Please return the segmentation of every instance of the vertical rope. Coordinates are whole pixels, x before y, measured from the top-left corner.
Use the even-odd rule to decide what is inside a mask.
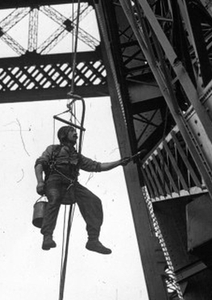
[[[65,234],[65,230],[63,233],[63,245],[61,263],[60,284],[59,296],[59,300],[63,300],[65,284],[68,255],[68,249],[69,245],[70,235],[73,219],[75,207],[75,204],[71,204],[70,206],[68,220],[66,238],[66,243],[65,248],[64,250]],[[80,7],[80,0],[78,0],[77,15],[76,25],[75,38],[73,54],[72,71],[72,79],[70,95],[74,93],[74,82],[76,70],[76,58],[77,54],[78,38],[79,25]],[[78,149],[79,151],[77,152],[81,153],[82,135],[82,129],[80,132],[80,137]],[[69,109],[70,114],[71,112],[70,121],[73,116],[71,109],[71,103],[70,104],[68,100],[67,106]],[[83,107],[83,115],[84,113],[84,105]],[[84,114],[82,120],[84,121]],[[74,115],[76,114],[76,109],[75,112]],[[65,227],[65,222],[64,224],[64,229]],[[73,8],[73,4],[72,2],[72,6]],[[64,255],[64,251],[65,249],[65,253]],[[83,124],[80,125],[83,126]]]
[[[66,219],[66,207],[65,205],[64,214],[63,229],[63,233],[62,244],[62,248],[61,261],[61,265],[60,276],[62,276],[62,272],[64,257],[64,253],[65,245],[64,247],[65,243],[65,229],[66,221],[65,223]]]
[[[80,0],[78,0],[77,17],[76,22],[75,39],[73,55],[72,72],[72,77],[71,92],[69,93],[73,94],[74,92],[74,83],[76,68],[76,58],[77,54],[78,40],[79,25],[80,9]]]
[[[73,219],[75,208],[75,203],[74,205],[70,205],[69,215],[68,219],[68,223],[66,239],[65,253],[63,262],[62,267],[60,278],[60,285],[59,296],[59,300],[63,300],[64,292],[65,283],[66,275],[67,264],[68,258],[68,251],[70,236],[71,229],[73,221]]]
[[[53,144],[55,144],[55,137],[56,127],[56,123],[54,118],[53,121]]]

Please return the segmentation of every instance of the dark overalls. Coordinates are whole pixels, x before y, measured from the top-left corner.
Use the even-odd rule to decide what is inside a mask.
[[[78,171],[80,169],[91,172],[99,172],[101,167],[100,163],[96,162],[77,153],[74,147],[71,149],[66,146],[51,145],[43,152],[42,156],[37,159],[36,164],[42,164],[46,174],[45,187],[45,193],[48,199],[48,203],[46,208],[41,231],[42,235],[52,235],[55,228],[60,206],[63,203],[69,202],[70,203],[77,203],[81,213],[86,223],[86,228],[88,233],[88,237],[90,240],[98,238],[103,220],[103,214],[102,205],[100,199],[77,181]],[[55,151],[58,151],[57,155],[55,155]]]

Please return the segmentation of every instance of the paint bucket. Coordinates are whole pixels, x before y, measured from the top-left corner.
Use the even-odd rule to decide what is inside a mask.
[[[33,207],[33,213],[32,224],[36,227],[41,228],[42,226],[43,219],[46,206],[48,202],[46,196],[41,196],[36,202]]]

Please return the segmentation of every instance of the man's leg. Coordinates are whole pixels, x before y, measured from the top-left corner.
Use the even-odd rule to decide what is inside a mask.
[[[44,236],[42,247],[43,250],[48,250],[52,248],[56,247],[56,243],[54,242],[52,238],[53,232],[55,228],[58,215],[60,206],[60,194],[58,189],[52,188],[47,188],[46,191],[46,195],[48,199],[48,202],[45,211],[41,232]]]
[[[78,183],[77,183],[75,187],[75,198],[78,205],[81,213],[86,223],[86,227],[88,234],[88,241],[85,247],[89,250],[98,252],[104,254],[110,254],[111,250],[103,246],[98,240],[100,232],[100,229],[103,222],[103,211],[101,201],[99,198],[86,188]]]

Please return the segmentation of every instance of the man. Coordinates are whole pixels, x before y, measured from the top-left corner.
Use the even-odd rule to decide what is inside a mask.
[[[100,229],[103,221],[103,214],[102,205],[100,199],[77,181],[79,169],[90,172],[98,172],[110,170],[120,165],[125,166],[130,160],[130,158],[125,158],[117,161],[106,163],[101,163],[90,159],[76,152],[75,146],[78,136],[75,128],[71,126],[63,126],[58,131],[58,138],[60,142],[60,145],[50,145],[36,161],[35,166],[35,172],[37,180],[37,193],[41,195],[47,195],[48,201],[43,220],[41,231],[44,237],[43,240],[42,249],[46,251],[57,246],[52,237],[56,224],[58,214],[61,203],[63,203],[68,199],[73,203],[77,203],[81,213],[86,223],[86,228],[88,235],[88,240],[85,247],[89,250],[104,254],[110,254],[111,250],[102,245],[102,244],[99,240]]]

